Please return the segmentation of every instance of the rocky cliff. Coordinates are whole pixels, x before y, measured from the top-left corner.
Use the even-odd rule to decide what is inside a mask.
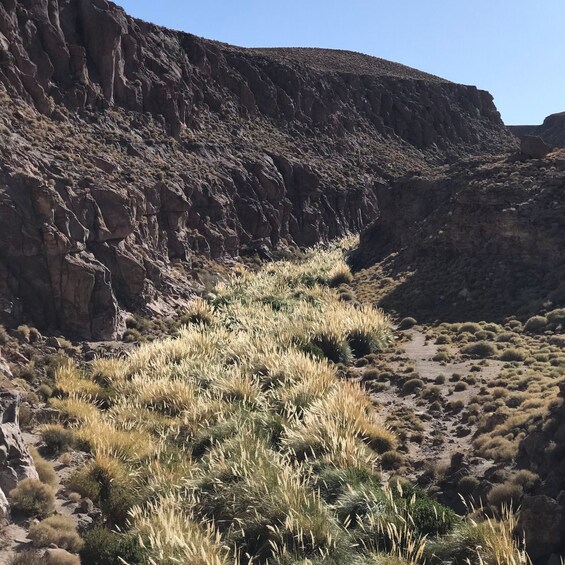
[[[404,314],[411,313],[428,320],[491,320],[515,314],[525,316],[544,308],[565,305],[565,199],[565,151],[556,151],[542,159],[531,159],[519,154],[509,157],[491,159],[475,158],[438,169],[432,175],[420,174],[406,176],[388,187],[384,186],[377,192],[380,210],[380,218],[362,234],[360,247],[351,259],[358,269],[379,264],[384,273],[403,281],[384,298],[382,304]]]
[[[509,128],[513,133],[519,137],[526,135],[533,135],[541,137],[545,142],[554,147],[565,147],[565,112],[549,115],[540,126],[510,126]]]
[[[353,53],[306,49],[241,49],[137,21],[106,0],[0,0],[0,290],[0,322],[13,325],[26,320],[44,329],[57,328],[86,339],[113,338],[120,329],[120,309],[136,309],[163,297],[172,303],[190,293],[189,269],[194,253],[216,258],[283,245],[307,246],[360,228],[377,217],[376,187],[412,170],[427,171],[429,167],[465,155],[506,151],[516,143],[503,125],[489,93],[453,83],[393,63]]]

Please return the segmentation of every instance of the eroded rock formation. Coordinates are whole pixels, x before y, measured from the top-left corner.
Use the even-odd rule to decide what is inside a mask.
[[[361,228],[377,216],[376,186],[411,170],[421,170],[462,155],[498,152],[514,147],[515,140],[504,127],[489,94],[386,61],[352,53],[306,49],[249,50],[216,43],[135,20],[107,0],[1,0],[0,5],[0,261],[0,323],[16,324],[25,319],[42,328],[59,328],[83,338],[112,338],[120,331],[120,308],[134,309],[163,296],[174,302],[191,292],[187,274],[193,253],[217,257],[288,244],[305,246]]]

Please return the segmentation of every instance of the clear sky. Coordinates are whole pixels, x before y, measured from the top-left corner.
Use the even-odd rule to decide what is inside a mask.
[[[506,124],[539,124],[548,114],[565,111],[565,0],[115,0],[131,15],[162,25],[212,39],[247,47],[291,46],[337,48],[358,51],[402,63],[456,82],[475,85],[491,92]]]

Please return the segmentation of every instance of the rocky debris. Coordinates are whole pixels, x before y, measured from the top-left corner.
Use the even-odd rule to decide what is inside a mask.
[[[544,159],[551,151],[552,149],[540,136],[526,135],[521,138],[520,155],[521,157],[535,159]]]
[[[19,425],[19,415],[20,397],[19,393],[12,391],[0,391],[0,490],[7,494],[21,481],[28,478],[38,479],[38,475],[33,462],[23,438]]]
[[[352,263],[357,269],[380,264],[384,274],[403,281],[380,301],[383,306],[396,310],[401,316],[414,315],[420,320],[458,321],[503,318],[509,315],[528,316],[549,305],[553,308],[565,304],[565,287],[562,280],[565,270],[565,199],[565,151],[555,151],[543,160],[518,160],[505,158],[473,159],[447,166],[431,175],[414,174],[377,190],[380,213],[378,220],[363,232],[359,249],[352,255]]]
[[[195,254],[216,258],[268,251],[277,246],[307,246],[356,231],[377,217],[375,187],[411,170],[423,170],[457,156],[515,150],[517,143],[503,124],[489,94],[472,87],[459,85],[381,59],[340,51],[287,49],[265,50],[235,48],[129,18],[120,8],[103,0],[12,0],[0,4],[0,263],[0,324],[17,325],[25,321],[41,328],[60,329],[84,339],[114,339],[123,330],[121,309],[135,310],[163,298],[175,304],[191,296],[190,268]]]

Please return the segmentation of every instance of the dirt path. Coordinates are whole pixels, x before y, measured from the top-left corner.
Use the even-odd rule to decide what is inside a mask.
[[[387,379],[377,378],[375,383],[365,377],[374,366],[362,370],[362,376],[378,409],[380,421],[395,430],[402,440],[401,451],[405,452],[414,472],[431,467],[440,468],[448,465],[454,453],[458,452],[468,454],[472,438],[476,430],[476,423],[469,423],[467,407],[479,393],[482,384],[497,376],[504,363],[497,361],[490,361],[478,371],[477,361],[471,360],[457,361],[456,348],[448,348],[455,361],[442,361],[437,357],[440,346],[428,339],[422,328],[416,327],[402,334],[402,340],[395,351],[384,356],[380,364],[391,377]],[[410,379],[420,379],[423,383],[422,387],[410,393],[403,391],[403,384]]]

